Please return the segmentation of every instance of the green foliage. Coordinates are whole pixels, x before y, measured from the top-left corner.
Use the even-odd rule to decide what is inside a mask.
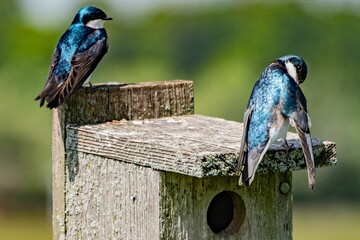
[[[360,222],[359,207],[358,205],[340,205],[323,204],[315,206],[299,207],[295,207],[293,214],[293,239],[310,240],[316,239],[319,240],[336,240],[340,239],[345,240],[354,240],[359,233],[358,223]]]
[[[173,79],[190,79],[195,81],[195,99],[196,113],[240,121],[253,85],[269,62],[281,56],[292,53],[302,56],[306,60],[309,69],[308,78],[302,86],[307,98],[313,125],[312,136],[337,142],[339,165],[319,171],[319,184],[315,194],[311,194],[311,199],[336,199],[359,200],[360,182],[357,177],[360,164],[357,160],[356,146],[359,141],[360,126],[356,120],[360,117],[358,86],[360,54],[359,34],[360,16],[349,13],[327,13],[317,14],[308,12],[295,4],[279,5],[243,4],[229,8],[216,9],[181,14],[177,13],[159,12],[145,21],[127,25],[128,21],[113,21],[107,24],[110,45],[109,52],[93,74],[92,81],[97,82],[119,81],[124,83]],[[37,30],[20,20],[22,16],[10,17],[0,43],[0,77],[2,85],[0,89],[0,181],[12,182],[4,187],[12,191],[45,192],[45,187],[50,180],[51,170],[51,112],[46,109],[38,109],[38,102],[32,101],[42,88],[49,68],[51,56],[57,40],[65,29],[56,29],[51,32]],[[295,173],[295,196],[306,200],[308,195],[305,172]],[[9,5],[13,12],[18,12],[15,5]],[[9,15],[4,13],[0,20]],[[115,20],[121,18],[112,14]],[[63,23],[66,29],[68,23]]]
[[[2,214],[0,218],[0,239],[15,240],[27,239],[28,240],[45,240],[52,239],[51,221],[50,221],[49,217],[44,216],[44,213],[40,213],[31,211],[30,214],[27,212],[18,212],[14,214]]]

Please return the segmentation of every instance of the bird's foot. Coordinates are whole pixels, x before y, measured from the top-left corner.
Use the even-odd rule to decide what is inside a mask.
[[[284,145],[286,153],[288,159],[290,159],[290,154],[289,154],[291,146],[292,148],[293,146],[293,144],[289,144],[285,138],[284,141]]]
[[[88,87],[87,87],[90,91],[98,88],[98,86],[96,85],[92,85],[90,81],[88,83]]]

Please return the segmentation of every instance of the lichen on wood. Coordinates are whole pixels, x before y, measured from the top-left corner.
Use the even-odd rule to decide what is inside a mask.
[[[199,115],[189,115],[187,116],[167,117],[163,118],[132,121],[109,122],[104,124],[77,126],[73,125],[68,126],[68,143],[67,148],[134,164],[150,167],[154,169],[174,172],[196,177],[221,176],[234,176],[241,138],[242,124],[217,118],[207,117]],[[259,166],[258,172],[282,172],[300,170],[306,167],[302,150],[297,135],[289,133],[288,141],[291,147],[287,153],[284,145],[281,141],[272,145]],[[317,167],[329,166],[336,164],[336,154],[335,143],[313,139],[315,161]]]

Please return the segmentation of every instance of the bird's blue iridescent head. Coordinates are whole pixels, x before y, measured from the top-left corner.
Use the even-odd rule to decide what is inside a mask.
[[[307,66],[305,62],[301,57],[294,55],[286,55],[276,60],[278,63],[285,67],[289,75],[299,84],[303,83],[305,81],[307,74]]]
[[[101,9],[91,6],[86,6],[84,7],[79,9],[72,23],[73,24],[82,24],[90,27],[95,26],[101,26],[99,27],[93,27],[94,28],[102,28],[102,24],[98,24],[108,20],[112,20],[112,18],[108,17]]]

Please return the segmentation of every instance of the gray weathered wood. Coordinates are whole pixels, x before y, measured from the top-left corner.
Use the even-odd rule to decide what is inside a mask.
[[[227,239],[231,240],[240,239],[275,239],[280,240],[292,238],[292,198],[291,193],[283,194],[279,191],[280,184],[284,182],[291,183],[291,172],[283,173],[271,173],[258,175],[250,187],[239,187],[238,182],[238,177],[227,177],[223,176],[202,178],[197,178],[169,172],[165,172],[162,176],[160,202],[160,215],[162,224],[160,231],[160,239]],[[207,223],[207,210],[213,197],[224,190],[233,192],[239,194],[244,202],[245,206],[245,219],[240,228],[233,234],[223,236],[213,233]]]
[[[67,217],[66,228],[66,239],[189,239],[275,239],[280,240],[292,238],[292,197],[291,192],[284,194],[279,191],[280,184],[284,182],[291,184],[291,172],[259,174],[250,187],[238,187],[238,177],[216,177],[198,178],[170,172],[156,171],[152,169],[94,155],[70,150],[67,159],[71,164],[78,167],[78,173],[70,183],[66,185],[66,213]],[[208,225],[206,216],[209,205],[214,196],[224,190],[235,192],[241,196],[246,206],[245,220],[240,228],[233,235],[221,236],[212,232]]]
[[[219,176],[234,176],[242,132],[242,124],[221,119],[196,115],[190,115],[138,121],[123,121],[92,125],[77,126],[71,125],[68,129],[67,149],[77,150],[83,152],[114,159],[121,161],[149,167],[157,170],[170,171],[196,177]],[[288,133],[288,142],[291,146],[288,157],[283,143],[280,142],[271,146],[259,167],[257,172],[284,172],[302,169],[306,167],[302,150],[296,134]],[[336,154],[335,143],[313,139],[316,167],[335,165],[336,161]]]
[[[108,121],[124,119],[130,120],[152,118],[183,115],[193,114],[194,110],[193,93],[193,85],[192,81],[178,80],[172,80],[174,81],[133,84],[122,84],[113,83],[98,85],[94,88],[85,87],[81,89],[74,95],[60,108],[65,114],[64,116],[66,124],[89,124],[100,123]]]
[[[66,194],[65,198],[66,206],[66,239],[158,239],[159,235],[159,208],[158,204],[160,196],[159,187],[160,173],[149,168],[141,167],[134,165],[102,158],[97,156],[74,151],[70,151],[67,160],[72,166],[76,165],[79,174],[66,184]]]
[[[65,136],[65,126],[63,120],[62,112],[57,109],[53,111],[52,142],[52,202],[53,210],[52,219],[53,235],[53,239],[57,239],[61,240],[65,239],[65,178],[65,146],[64,142]]]
[[[65,239],[67,230],[66,223],[66,212],[65,203],[66,187],[71,176],[67,174],[68,168],[65,163],[65,157],[68,153],[65,150],[66,134],[65,129],[68,124],[89,124],[102,123],[111,120],[118,120],[125,119],[129,120],[181,115],[193,114],[194,110],[193,93],[193,85],[192,81],[178,80],[173,81],[132,84],[127,85],[114,83],[98,85],[94,88],[84,87],[66,101],[61,107],[53,110],[53,146],[52,150],[53,174],[53,239]]]

